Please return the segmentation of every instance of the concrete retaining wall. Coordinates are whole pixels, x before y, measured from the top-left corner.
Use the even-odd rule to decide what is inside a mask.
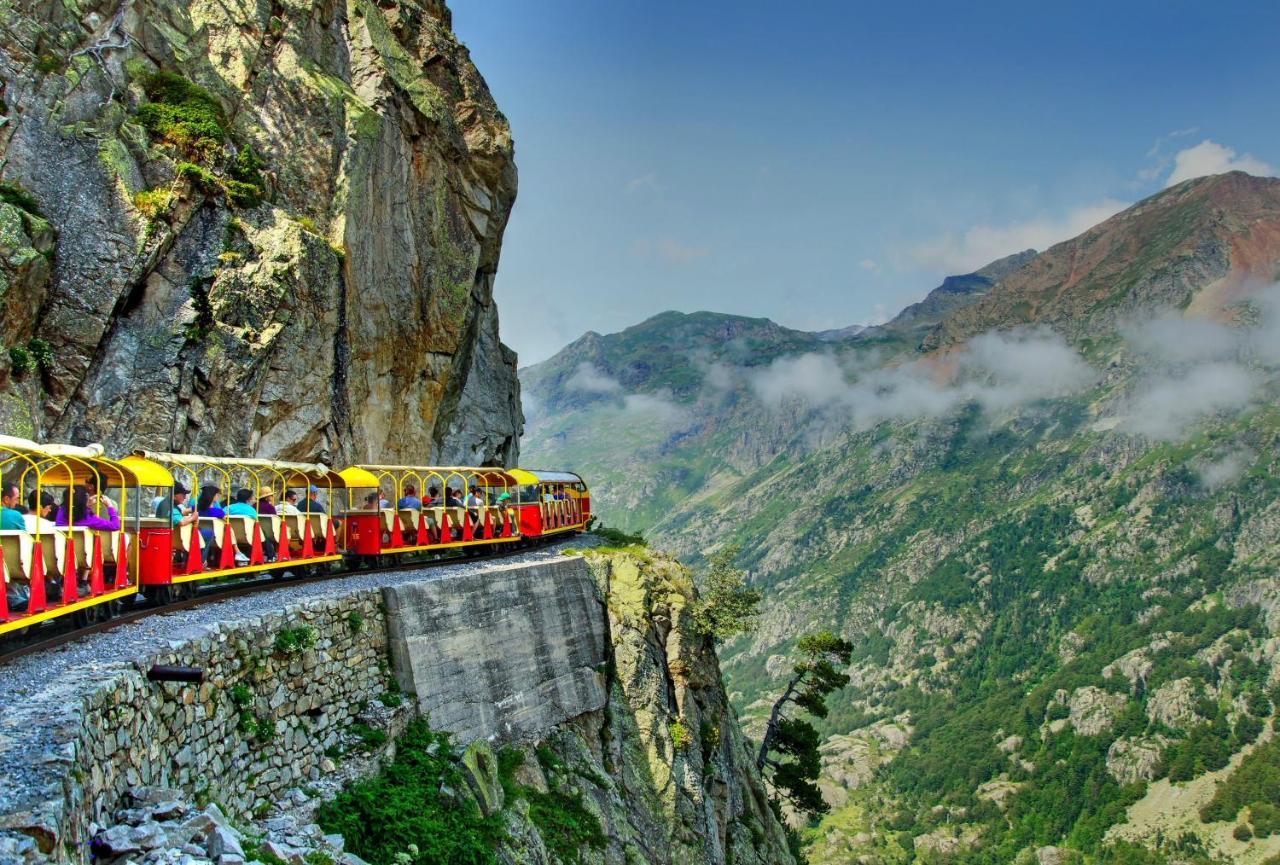
[[[589,569],[581,558],[568,558],[527,566],[505,567],[446,581],[412,583],[385,589],[391,659],[402,689],[417,694],[419,710],[428,715],[434,728],[450,731],[462,745],[483,737],[514,741],[531,738],[585,712],[602,709],[607,699],[604,670],[607,649],[606,614]]]

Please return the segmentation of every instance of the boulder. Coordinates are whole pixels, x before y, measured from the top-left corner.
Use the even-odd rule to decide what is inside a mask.
[[[1077,689],[1072,694],[1068,704],[1070,713],[1069,718],[1072,726],[1079,735],[1094,736],[1107,732],[1113,725],[1116,717],[1127,702],[1127,698],[1122,694],[1115,694],[1094,686],[1088,686]]]

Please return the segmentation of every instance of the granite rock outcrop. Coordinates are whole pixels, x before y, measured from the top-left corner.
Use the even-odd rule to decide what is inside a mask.
[[[4,348],[41,348],[24,367],[0,350],[0,426],[35,436],[169,449],[226,452],[332,462],[384,460],[386,456],[465,463],[514,461],[522,424],[514,353],[500,343],[493,289],[502,236],[517,189],[511,132],[439,0],[298,2],[99,0],[54,4],[15,0],[0,17],[0,270]]]

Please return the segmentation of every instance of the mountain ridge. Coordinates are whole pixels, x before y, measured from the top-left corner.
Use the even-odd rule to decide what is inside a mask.
[[[732,348],[688,345],[679,388],[652,369],[638,388],[620,370],[653,346],[600,339],[599,370],[612,375],[610,389],[531,420],[526,453],[576,455],[605,522],[640,531],[695,565],[729,545],[767,598],[759,630],[722,648],[723,666],[740,715],[755,733],[778,691],[797,634],[832,627],[856,644],[851,683],[822,723],[823,789],[834,811],[806,835],[812,862],[1224,862],[1260,863],[1275,845],[1262,835],[1241,843],[1222,820],[1178,826],[1188,840],[1146,816],[1118,835],[1129,809],[1148,816],[1165,785],[1194,783],[1267,733],[1280,693],[1280,579],[1278,447],[1280,296],[1260,283],[1280,268],[1280,181],[1229,175],[1183,183],[1027,260],[927,327],[880,328],[836,343],[786,342],[757,347],[747,364]],[[571,383],[563,377],[525,380],[532,397]]]

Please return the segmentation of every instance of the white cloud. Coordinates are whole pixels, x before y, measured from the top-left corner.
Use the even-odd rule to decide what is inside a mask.
[[[1240,477],[1256,459],[1257,455],[1248,449],[1239,449],[1199,466],[1198,472],[1202,485],[1211,491],[1216,490],[1232,483]]]
[[[865,271],[874,272],[879,270],[879,266],[877,262],[868,258],[860,261],[858,266]]]
[[[1022,222],[1001,226],[975,225],[958,237],[949,233],[937,239],[919,245],[908,253],[913,265],[929,270],[952,274],[969,273],[997,259],[1030,248],[1042,251],[1055,244],[1076,236],[1127,207],[1127,203],[1108,198],[1093,204],[1076,208],[1059,218],[1044,216]]]
[[[1261,176],[1274,176],[1277,172],[1273,166],[1247,153],[1239,154],[1233,149],[1207,139],[1195,146],[1181,150],[1175,155],[1173,169],[1166,182],[1166,186],[1171,186],[1189,179],[1238,170]]]
[[[1197,366],[1182,374],[1152,375],[1134,401],[1125,427],[1154,439],[1173,440],[1181,438],[1192,425],[1207,415],[1240,411],[1251,403],[1261,382],[1258,374],[1238,364],[1227,362],[1213,362]]]
[[[751,375],[749,382],[757,397],[767,406],[778,408],[806,407],[830,413],[847,414],[856,428],[865,428],[885,420],[908,420],[943,416],[972,401],[991,411],[1005,410],[1043,399],[1066,395],[1091,383],[1097,375],[1061,336],[1046,329],[986,333],[969,342],[956,357],[956,373],[953,378],[929,363],[917,361],[897,366],[863,371],[856,376],[831,355],[817,353],[778,359],[766,368]]]
[[[1243,411],[1256,402],[1270,373],[1280,365],[1280,286],[1271,285],[1253,292],[1249,302],[1256,314],[1249,323],[1237,326],[1202,318],[1188,319],[1173,311],[1120,329],[1128,346],[1136,352],[1140,372],[1121,426],[1155,439],[1176,440],[1185,436],[1198,422],[1210,415]]]
[[[594,394],[609,394],[616,393],[622,389],[620,383],[594,365],[588,362],[581,362],[565,382],[565,389]]]
[[[628,394],[623,399],[622,410],[627,414],[646,421],[663,425],[674,430],[687,427],[691,419],[690,414],[673,400],[667,391],[651,394]]]

